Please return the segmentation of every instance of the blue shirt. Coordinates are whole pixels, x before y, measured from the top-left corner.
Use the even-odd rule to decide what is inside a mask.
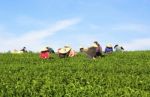
[[[113,48],[111,47],[112,48],[106,47],[105,49],[105,53],[113,52]]]

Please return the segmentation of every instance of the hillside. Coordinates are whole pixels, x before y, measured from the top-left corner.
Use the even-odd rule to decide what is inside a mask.
[[[94,60],[87,59],[84,54],[79,54],[73,58],[69,58],[61,59],[56,56],[58,55],[52,55],[54,59],[46,60],[39,59],[38,54],[0,54],[0,97],[45,97],[103,97],[122,97],[120,96],[127,97],[150,97],[150,51],[133,51],[135,52],[114,53],[110,55],[105,56],[105,57]]]

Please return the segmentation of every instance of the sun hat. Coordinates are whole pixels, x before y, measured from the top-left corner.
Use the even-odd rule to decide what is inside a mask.
[[[64,54],[68,52],[68,51],[72,49],[69,48],[62,48],[58,50],[58,52]]]
[[[67,52],[71,50],[72,49],[69,45],[65,45],[64,48],[66,52],[67,50]]]
[[[49,50],[45,47],[46,48],[42,48],[41,51],[47,51]]]
[[[99,47],[95,44],[97,43],[94,43],[90,46],[93,47]]]
[[[107,44],[106,47],[112,47],[112,45],[111,44]]]
[[[83,48],[83,51],[86,52],[88,51],[88,48]]]

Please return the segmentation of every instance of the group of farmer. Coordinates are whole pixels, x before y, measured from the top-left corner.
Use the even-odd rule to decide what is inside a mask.
[[[114,50],[113,50],[114,48],[116,52],[120,52],[124,51],[124,48],[121,46],[117,45],[116,44],[113,48],[111,44],[106,45],[104,52],[102,50],[102,46],[96,41],[94,41],[91,46],[87,48],[81,47],[79,48],[81,49],[79,49],[81,53],[85,53],[89,58],[94,59],[98,57],[102,57],[107,54],[111,54]],[[39,57],[42,59],[47,59],[52,58],[52,54],[54,53],[58,55],[58,57],[62,58],[69,57],[73,57],[78,53],[74,51],[76,50],[74,50],[68,45],[67,45],[63,47],[58,49],[56,52],[52,49],[54,48],[48,47],[44,47],[44,48],[40,50]],[[16,50],[15,50],[12,52],[10,53],[26,53],[28,52],[26,48],[27,47],[23,47],[22,49],[18,51]]]
[[[39,54],[40,58],[45,59],[51,58],[51,54],[54,53],[57,53],[60,58],[70,57],[74,57],[76,54],[75,50],[74,50],[69,46],[65,45],[67,46],[62,47],[64,48],[60,48],[56,51],[58,52],[55,52],[52,48],[48,47],[43,48],[40,52],[40,56]]]
[[[103,53],[101,45],[96,41],[94,41],[92,45],[89,47],[88,48],[80,47],[80,51],[81,53],[85,53],[89,58],[94,59],[98,57],[102,57],[106,54],[111,54],[113,52],[113,48],[111,44],[106,45],[105,51]],[[42,59],[48,59],[52,57],[51,55],[53,54],[51,53],[55,53],[59,56],[58,57],[62,58],[69,57],[73,57],[78,53],[74,51],[76,50],[74,50],[68,45],[67,45],[63,47],[58,49],[56,53],[52,48],[48,47],[43,48],[40,52],[39,57]],[[114,48],[116,52],[120,52],[124,51],[124,48],[122,46],[116,45],[115,44]]]

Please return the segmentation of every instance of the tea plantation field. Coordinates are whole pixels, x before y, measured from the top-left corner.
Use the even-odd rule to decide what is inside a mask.
[[[39,54],[0,54],[0,97],[150,97],[150,51],[135,51],[133,52],[115,53],[106,56],[102,58],[99,58],[95,60],[91,60],[87,58],[84,54],[79,54],[73,58],[67,58],[61,59],[56,55],[52,55],[54,59],[45,60],[39,59]]]

